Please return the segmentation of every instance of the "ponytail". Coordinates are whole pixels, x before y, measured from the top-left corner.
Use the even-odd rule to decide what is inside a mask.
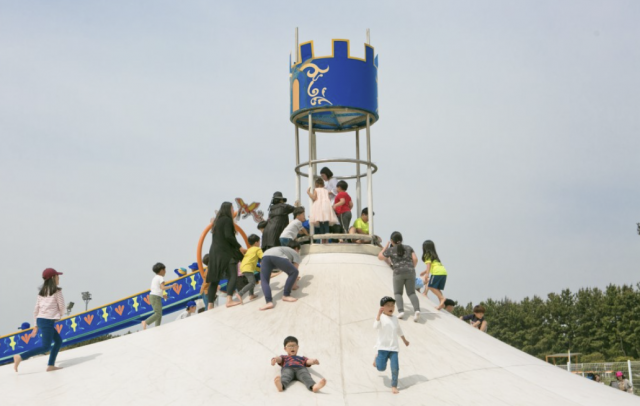
[[[401,233],[396,231],[397,232],[393,232],[390,238],[393,243],[395,244],[398,257],[402,257],[404,256],[406,251],[402,243],[403,238]]]

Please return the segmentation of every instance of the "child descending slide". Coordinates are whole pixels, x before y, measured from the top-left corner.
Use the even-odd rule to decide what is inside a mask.
[[[379,371],[385,371],[387,366],[387,361],[390,360],[391,365],[392,383],[391,381],[392,393],[396,394],[399,393],[398,388],[398,381],[399,365],[398,354],[399,350],[398,337],[402,338],[403,342],[407,347],[410,344],[404,336],[397,317],[393,315],[395,305],[395,301],[392,297],[385,296],[380,301],[380,307],[373,326],[378,332],[377,342],[375,347],[378,351],[378,354],[374,361],[373,365]]]
[[[285,338],[284,343],[284,347],[286,354],[271,359],[271,366],[278,364],[282,367],[281,376],[275,377],[274,382],[278,391],[283,392],[295,380],[302,382],[310,391],[317,392],[326,385],[326,379],[321,379],[317,384],[312,378],[307,368],[313,365],[319,365],[318,359],[310,359],[297,355],[299,347],[297,337],[290,336]]]
[[[430,239],[423,242],[423,252],[422,259],[427,266],[426,270],[421,273],[420,276],[424,277],[424,282],[427,287],[424,292],[425,297],[430,290],[436,295],[440,302],[437,308],[439,310],[445,307],[445,301],[446,299],[442,293],[446,284],[447,276],[447,272],[445,268],[441,263],[435,248],[435,244]]]

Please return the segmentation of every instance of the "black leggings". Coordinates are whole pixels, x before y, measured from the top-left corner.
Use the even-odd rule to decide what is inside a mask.
[[[236,289],[237,277],[237,268],[238,260],[232,259],[229,263],[227,273],[228,280],[227,285],[227,295],[233,295],[233,293]],[[220,281],[216,280],[211,282],[208,291],[208,302],[215,306],[215,300],[217,295],[217,291]]]

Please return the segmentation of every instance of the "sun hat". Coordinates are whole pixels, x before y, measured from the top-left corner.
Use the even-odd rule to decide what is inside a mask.
[[[616,372],[616,377],[621,377],[623,376],[623,372],[619,371]]]
[[[284,203],[285,202],[288,200],[282,196],[284,195],[280,192],[278,191],[273,194],[272,201],[276,199],[282,199]]]
[[[189,266],[190,269],[194,271],[198,270],[199,268],[198,264],[199,263],[195,262],[190,265]]]
[[[391,302],[395,303],[396,302],[395,299],[392,298],[388,296],[384,296],[380,301],[380,305],[381,307],[385,305],[386,303]]]
[[[194,307],[196,306],[196,302],[192,300],[190,301],[188,301],[186,305],[187,308]]]
[[[19,328],[18,326],[18,330],[26,330],[30,328],[30,324],[27,322],[23,322]]]
[[[64,273],[58,272],[52,268],[47,268],[43,271],[42,276],[43,279],[48,279],[53,277],[57,275],[61,275]]]

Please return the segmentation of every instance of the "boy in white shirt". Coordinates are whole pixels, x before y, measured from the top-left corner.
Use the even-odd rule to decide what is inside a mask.
[[[280,242],[281,246],[288,246],[289,242],[297,238],[298,234],[302,233],[303,234],[308,235],[308,234],[302,223],[305,221],[305,209],[302,207],[296,207],[293,212],[294,219],[289,224],[283,231],[280,236]]]
[[[154,312],[155,313],[141,323],[144,331],[148,324],[155,322],[156,327],[160,326],[162,318],[162,298],[165,290],[171,289],[172,285],[165,286],[164,281],[164,276],[166,273],[166,269],[163,263],[158,263],[153,266],[153,271],[156,275],[152,280],[150,289],[149,300]]]
[[[395,301],[392,297],[384,296],[380,302],[380,308],[373,326],[378,332],[377,342],[375,347],[378,351],[378,354],[374,361],[373,366],[377,368],[381,372],[386,370],[388,359],[391,363],[392,383],[392,393],[397,394],[398,379],[399,366],[398,355],[399,348],[398,337],[402,338],[405,345],[408,347],[409,343],[405,338],[398,322],[398,318],[393,314],[395,307]]]

